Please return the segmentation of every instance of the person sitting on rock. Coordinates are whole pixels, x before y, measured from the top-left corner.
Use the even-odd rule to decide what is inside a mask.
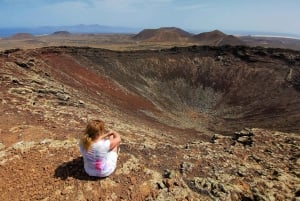
[[[104,134],[104,122],[100,120],[92,120],[87,124],[86,129],[84,135],[80,141],[80,151],[83,157],[84,161],[84,168],[87,174],[91,176],[102,177],[106,177],[112,174],[116,168],[118,155],[119,145],[121,141],[120,135],[114,131],[110,131]]]

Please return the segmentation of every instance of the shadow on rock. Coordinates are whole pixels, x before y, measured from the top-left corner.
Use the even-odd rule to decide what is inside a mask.
[[[93,177],[89,176],[84,170],[83,163],[83,158],[81,157],[79,157],[72,160],[73,161],[66,162],[57,167],[55,171],[54,177],[59,178],[63,179],[61,180],[65,180],[69,177],[72,177],[79,180],[93,180],[91,181],[100,180],[104,178]]]

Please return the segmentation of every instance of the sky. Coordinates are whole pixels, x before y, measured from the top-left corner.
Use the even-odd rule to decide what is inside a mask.
[[[178,27],[190,31],[211,31],[217,29],[223,31],[249,31],[285,33],[300,35],[300,0],[0,0],[0,28],[15,27],[63,26],[83,24],[89,25],[94,24],[123,27],[138,28]]]

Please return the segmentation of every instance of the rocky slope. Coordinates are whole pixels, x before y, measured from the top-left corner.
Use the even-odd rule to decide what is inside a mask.
[[[1,95],[0,114],[0,200],[298,200],[300,195],[299,127],[300,87],[299,71],[300,52],[286,50],[238,47],[194,47],[185,48],[174,48],[166,50],[148,51],[120,52],[89,48],[53,47],[29,50],[8,50],[0,54],[0,91]],[[82,160],[78,148],[78,142],[87,120],[97,118],[105,120],[107,129],[114,129],[121,133],[123,141],[117,170],[111,177],[104,179],[91,178],[84,173]]]
[[[300,107],[299,80],[299,52],[294,51],[270,49],[238,47],[198,47],[194,46],[187,48],[174,48],[166,50],[151,51],[121,52],[104,51],[99,49],[82,48],[78,49],[62,49],[62,51],[69,54],[84,66],[91,68],[99,75],[109,77],[123,87],[144,100],[131,99],[130,102],[135,102],[135,110],[161,123],[180,128],[194,128],[199,131],[205,127],[213,131],[227,131],[238,130],[244,127],[262,127],[287,131],[299,131],[299,112]],[[114,96],[113,101],[119,101],[123,109],[130,107],[125,99],[120,100],[123,95],[116,94],[113,90],[102,89],[109,97]],[[61,56],[53,56],[50,49],[45,49],[44,57],[48,57],[48,64],[64,66],[59,63],[54,63],[50,60],[66,60]],[[208,126],[201,126],[203,120]],[[81,83],[80,78],[75,78]],[[70,66],[66,72],[70,72]],[[94,87],[89,84],[89,88]]]

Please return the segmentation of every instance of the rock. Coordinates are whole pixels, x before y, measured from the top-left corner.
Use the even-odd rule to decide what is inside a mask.
[[[26,64],[26,63],[18,61],[15,61],[15,65],[16,64],[21,67],[24,68],[28,69],[29,68],[31,67]]]
[[[50,143],[54,140],[48,139],[44,139],[40,141],[40,143],[41,145]]]
[[[210,141],[212,143],[216,143],[216,142],[228,139],[228,136],[226,136],[218,134],[214,134],[211,138]]]
[[[211,138],[210,142],[212,143],[216,143],[214,142],[218,139],[218,135],[216,134],[214,134]]]
[[[226,197],[227,191],[224,186],[224,185],[215,180],[211,178],[205,178],[195,177],[193,181],[192,182],[193,188],[195,188],[196,192],[200,192],[198,193],[209,195],[210,197],[217,198],[222,197],[222,198]]]
[[[20,88],[12,88],[9,90],[11,94],[12,93],[23,95],[32,93],[32,89],[24,87],[25,88],[18,87]]]
[[[171,171],[169,169],[165,169],[163,173],[163,177],[166,178],[171,178]]]
[[[235,132],[232,138],[232,140],[242,144],[245,146],[252,146],[253,142],[253,138],[254,134],[250,130],[246,129],[244,130],[243,130],[239,132]]]
[[[170,190],[170,188],[174,187],[174,185],[175,181],[172,179],[164,179],[163,182],[166,187]]]
[[[24,84],[20,82],[17,78],[13,78],[11,82],[14,84],[21,85],[22,85]]]
[[[253,194],[254,200],[259,201],[267,201],[270,199],[268,199],[264,196],[258,192],[257,192]]]
[[[243,166],[240,166],[236,173],[237,173],[238,176],[242,177],[246,176],[247,172],[247,168]]]
[[[70,96],[63,92],[58,91],[56,94],[57,99],[61,100],[62,101],[66,101],[70,99]]]
[[[29,149],[35,145],[36,143],[32,141],[31,142],[21,141],[19,142],[18,142],[12,145],[12,148],[16,150],[20,150],[21,154],[22,153],[26,150]]]
[[[185,163],[183,161],[180,165],[180,173],[183,173],[181,174],[185,173],[186,167]]]
[[[193,164],[191,163],[186,162],[182,162],[180,165],[180,166],[179,170],[181,174],[185,173],[187,171],[191,170],[193,166]]]
[[[158,189],[162,189],[166,188],[166,184],[165,186],[164,182],[158,182],[156,183],[158,188]]]

